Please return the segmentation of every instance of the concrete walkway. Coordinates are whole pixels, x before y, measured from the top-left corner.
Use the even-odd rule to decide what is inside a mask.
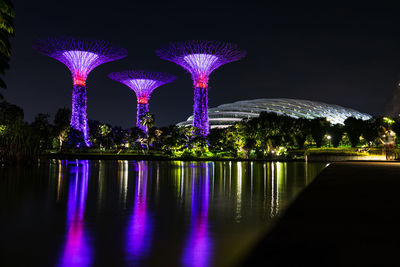
[[[254,249],[242,265],[247,266],[309,266],[372,265],[391,264],[400,265],[400,163],[355,162],[333,163],[320,174],[299,196],[278,221],[271,231]]]

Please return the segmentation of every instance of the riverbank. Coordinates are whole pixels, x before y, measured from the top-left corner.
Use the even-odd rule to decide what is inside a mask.
[[[275,157],[259,159],[253,158],[248,159],[244,158],[222,157],[179,157],[170,156],[159,154],[131,154],[123,153],[119,154],[115,153],[78,153],[47,153],[42,155],[42,159],[77,159],[100,160],[145,160],[162,161],[166,160],[169,161],[173,160],[186,161],[303,161],[303,159],[293,159],[285,157]]]
[[[277,222],[270,232],[258,243],[243,264],[243,266],[312,266],[351,265],[358,264],[362,265],[399,264],[398,254],[400,247],[400,214],[399,210],[400,196],[400,163],[366,162],[347,162],[345,163],[333,163],[323,171],[297,198]]]
[[[294,150],[288,150],[285,154],[279,155],[271,155],[262,157],[252,154],[248,157],[242,154],[237,157],[233,157],[228,154],[215,154],[211,152],[208,152],[200,156],[193,156],[189,155],[183,156],[169,155],[161,151],[150,151],[147,153],[137,151],[133,152],[125,151],[117,151],[113,150],[101,152],[95,150],[62,152],[48,152],[42,154],[42,158],[49,159],[81,159],[104,160],[160,160],[207,161],[294,161],[314,161],[325,162],[348,161],[385,161],[386,159],[383,149],[378,148],[367,150],[356,148],[308,148],[310,149]],[[400,154],[398,150],[396,154]]]

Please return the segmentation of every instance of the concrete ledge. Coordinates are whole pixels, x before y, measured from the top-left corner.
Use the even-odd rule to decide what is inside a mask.
[[[347,163],[333,163],[320,174],[298,197],[280,218],[270,232],[255,246],[253,251],[241,265],[246,266],[323,266],[400,264],[400,163],[360,162],[349,162]]]
[[[313,154],[305,156],[305,160],[311,162],[321,161],[326,162],[330,162],[351,161],[386,161],[386,156],[384,155],[377,155],[357,156],[350,156],[330,155],[323,154],[321,155],[316,154]]]

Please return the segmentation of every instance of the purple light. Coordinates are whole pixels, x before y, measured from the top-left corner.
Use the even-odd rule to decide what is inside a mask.
[[[70,125],[74,129],[82,133],[84,138],[83,142],[77,146],[89,146],[89,131],[87,123],[87,110],[86,81],[88,76],[91,71],[98,66],[107,62],[118,60],[127,56],[127,51],[119,47],[113,46],[106,41],[79,39],[68,37],[54,37],[56,38],[42,39],[38,40],[34,45],[34,49],[40,53],[53,58],[65,64],[71,72],[73,79],[74,90],[72,96],[72,112]]]
[[[198,128],[200,134],[204,136],[208,135],[209,131],[208,112],[208,83],[210,74],[216,69],[225,64],[239,60],[245,56],[246,52],[240,49],[235,44],[212,41],[192,41],[173,43],[167,45],[156,51],[157,55],[161,58],[175,63],[181,66],[192,75],[195,90],[193,112],[193,126]]]
[[[211,73],[210,69],[211,70],[213,69],[213,65],[217,62],[218,58],[218,57],[211,54],[192,54],[185,56],[183,59],[187,64],[190,69],[190,71],[194,77],[194,81],[198,81],[203,74],[207,78]],[[193,84],[196,86],[197,83]]]
[[[182,262],[183,266],[203,267],[210,266],[210,262],[212,247],[212,241],[209,234],[208,229],[209,190],[209,164],[205,164],[205,168],[201,168],[201,171],[205,169],[205,175],[195,175],[195,169],[193,168],[192,178],[191,221],[191,229],[184,251]],[[195,178],[199,178],[199,186],[196,187],[195,182]]]
[[[91,52],[81,51],[66,51],[61,55],[63,55],[66,60],[66,61],[71,62],[70,66],[69,67],[70,70],[73,75],[73,84],[76,85],[81,85],[85,86],[86,84],[86,79],[90,71],[87,67],[88,66],[94,66],[96,61],[99,57],[97,54]]]
[[[151,231],[152,223],[147,212],[146,201],[148,176],[148,172],[146,162],[142,161],[137,162],[138,174],[136,181],[135,194],[134,207],[132,215],[127,231],[127,239],[126,248],[128,255],[128,261],[132,261],[137,262],[144,258],[150,250],[151,240]]]
[[[71,172],[75,172],[75,177],[70,177],[70,181],[68,198],[67,209],[67,237],[60,266],[89,266],[92,261],[92,250],[89,243],[87,234],[84,228],[84,212],[88,185],[89,169],[89,165],[87,160],[76,162],[76,166],[72,167]]]
[[[137,101],[137,115],[136,126],[146,132],[146,127],[142,124],[140,118],[145,115],[149,112],[148,102],[151,96],[151,93],[158,87],[171,82],[175,80],[176,77],[165,73],[157,72],[151,72],[139,71],[127,70],[129,71],[116,72],[109,74],[109,78],[122,83],[129,87],[136,93]]]
[[[87,115],[86,110],[87,104],[86,87],[79,85],[74,85],[74,89],[72,95],[72,111],[70,123],[70,126],[74,129],[78,130],[83,133],[84,140],[85,146],[90,147],[89,138],[89,131],[87,121]],[[82,145],[78,144],[78,147]]]
[[[195,87],[194,90],[194,96],[193,117],[193,126],[197,128],[197,129],[201,129],[200,133],[204,136],[208,135],[209,133],[209,128],[208,107],[208,89],[206,88]]]

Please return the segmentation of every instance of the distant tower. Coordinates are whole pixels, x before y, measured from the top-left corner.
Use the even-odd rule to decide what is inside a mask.
[[[187,41],[185,42],[171,43],[163,47],[156,51],[157,55],[161,58],[175,63],[181,66],[191,74],[194,84],[193,126],[199,129],[199,133],[204,136],[208,135],[209,131],[208,112],[208,83],[210,74],[216,69],[225,64],[239,60],[245,56],[246,52],[240,49],[235,44],[212,41]]]
[[[177,78],[174,76],[169,74],[158,72],[153,72],[137,71],[129,70],[127,71],[110,73],[108,77],[114,80],[122,83],[129,87],[136,93],[137,101],[137,113],[136,126],[145,131],[146,127],[142,125],[140,118],[145,115],[149,112],[148,103],[152,92],[158,87],[171,82]]]
[[[78,39],[70,37],[55,37],[47,39],[39,39],[34,45],[34,49],[45,55],[53,58],[63,63],[68,67],[72,74],[74,88],[72,96],[72,112],[70,126],[83,134],[84,143],[77,146],[89,146],[89,131],[87,123],[87,107],[86,84],[86,79],[91,71],[98,66],[104,63],[120,59],[127,56],[127,50],[110,44],[106,41]]]

